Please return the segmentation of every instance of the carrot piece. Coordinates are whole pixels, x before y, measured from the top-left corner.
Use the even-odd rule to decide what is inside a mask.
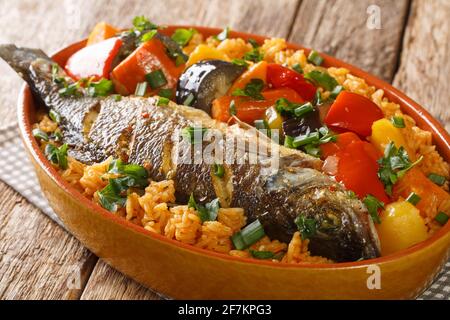
[[[303,103],[304,101],[298,93],[289,88],[283,88],[279,89],[273,89],[264,91],[260,94],[264,95],[265,100],[250,100],[246,98],[228,96],[224,96],[213,101],[211,113],[213,118],[219,121],[226,122],[231,118],[230,107],[231,101],[235,100],[236,117],[245,122],[253,125],[255,120],[259,120],[264,118],[266,110],[275,104],[278,99],[285,98],[294,103]]]
[[[257,63],[252,66],[235,81],[233,85],[230,89],[228,94],[232,94],[236,89],[244,89],[249,82],[253,79],[260,79],[266,82],[267,74],[267,62],[263,61],[262,61],[258,63]]]
[[[99,22],[94,28],[90,34],[88,38],[87,45],[88,46],[95,44],[113,37],[119,33],[119,30],[105,22]]]
[[[144,43],[114,69],[111,77],[118,92],[124,95],[132,94],[136,91],[137,84],[146,81],[146,75],[156,70],[162,70],[167,80],[167,84],[162,88],[171,89],[176,87],[178,79],[184,70],[185,65],[176,66],[175,61],[173,60],[167,55],[165,46],[158,39],[153,39]]]
[[[401,197],[406,199],[412,192],[416,193],[421,199],[416,206],[420,211],[422,216],[433,218],[439,211],[441,204],[450,200],[450,196],[447,192],[429,180],[421,170],[417,168],[413,168],[402,178],[399,181],[394,187],[393,192],[393,197],[396,198]]]

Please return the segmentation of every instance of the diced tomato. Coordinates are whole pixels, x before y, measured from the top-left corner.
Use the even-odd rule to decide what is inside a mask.
[[[347,133],[339,134],[337,138],[336,142],[331,142],[324,144],[320,146],[321,150],[322,158],[325,159],[331,156],[335,156],[338,152],[343,150],[347,146],[353,142],[360,141],[362,140],[355,134],[351,132],[345,132]]]
[[[339,160],[337,172],[336,176],[336,180],[343,183],[347,189],[353,191],[362,199],[368,195],[372,195],[384,203],[389,203],[390,201],[384,189],[384,187],[377,175],[379,167],[374,155],[379,153],[370,143],[362,141],[355,141],[346,146],[343,150],[339,151],[336,156]]]
[[[325,119],[325,123],[332,128],[349,130],[365,138],[371,135],[372,128],[372,124],[376,121],[383,118],[383,114],[380,108],[373,102],[364,96],[346,91],[342,91],[339,95],[331,107]]]
[[[185,67],[184,65],[176,66],[175,61],[168,56],[164,45],[158,39],[153,39],[144,43],[114,69],[111,76],[116,88],[116,91],[124,95],[132,94],[136,91],[137,84],[146,81],[146,75],[157,70],[162,70],[167,80],[167,84],[163,87],[171,89],[176,88],[177,82]]]
[[[278,99],[284,98],[294,103],[303,103],[304,101],[302,97],[295,91],[289,88],[283,88],[279,89],[272,89],[264,91],[260,94],[264,95],[265,100],[252,100],[244,97],[224,96],[213,101],[211,113],[214,119],[227,123],[231,116],[230,111],[230,105],[231,101],[235,100],[236,117],[245,122],[253,125],[255,120],[259,120],[264,118],[266,110],[275,104]]]
[[[276,89],[285,87],[290,88],[296,91],[304,100],[309,101],[313,100],[316,93],[317,89],[314,85],[305,80],[303,76],[297,72],[290,69],[274,63],[272,63],[267,65],[267,82],[271,87]]]
[[[94,78],[94,80],[99,80],[103,78],[109,79],[109,75],[112,69],[114,60],[116,57],[123,42],[118,38],[112,38],[86,47],[77,52],[69,58],[66,64],[65,69],[69,76],[77,80],[84,78]]]

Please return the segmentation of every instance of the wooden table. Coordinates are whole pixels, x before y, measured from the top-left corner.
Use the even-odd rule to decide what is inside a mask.
[[[390,82],[426,107],[450,129],[450,114],[447,110],[450,99],[450,0],[276,0],[192,0],[188,1],[168,0],[66,0],[62,1],[44,0],[0,0],[0,43],[12,42],[22,46],[38,47],[51,52],[86,36],[96,22],[103,20],[121,27],[129,26],[134,15],[146,15],[156,23],[173,24],[191,24],[223,27],[229,25],[234,29],[285,38],[330,54],[356,65]],[[0,299],[158,299],[158,296],[114,270],[88,251],[73,237],[40,212],[4,183],[0,183]],[[2,61],[0,67],[0,126],[15,122],[15,104],[21,81]]]

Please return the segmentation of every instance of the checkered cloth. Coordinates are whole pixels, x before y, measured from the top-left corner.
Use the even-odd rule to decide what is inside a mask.
[[[42,193],[35,174],[34,169],[26,153],[19,136],[17,125],[12,125],[8,127],[0,130],[0,179],[13,188],[23,196],[30,202],[43,211],[48,216],[64,228],[61,222],[49,205]],[[424,300],[437,299],[441,300],[443,299],[450,300],[450,262],[449,260],[436,280],[418,299]]]

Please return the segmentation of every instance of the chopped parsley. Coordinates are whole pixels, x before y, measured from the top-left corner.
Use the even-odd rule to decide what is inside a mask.
[[[48,160],[49,160],[54,164],[59,166],[59,168],[64,170],[68,168],[67,153],[68,149],[68,145],[66,144],[65,144],[60,147],[56,147],[55,145],[51,144],[47,144],[45,148],[45,154]]]
[[[207,132],[207,128],[199,127],[187,127],[182,130],[181,134],[183,138],[192,144],[198,144],[202,143],[204,136]]]
[[[193,36],[197,31],[196,30],[192,28],[188,29],[183,28],[179,28],[178,30],[177,28],[171,38],[179,45],[182,47],[184,47],[189,43]]]
[[[87,89],[87,93],[89,96],[96,97],[103,97],[107,96],[113,92],[114,88],[113,82],[104,78],[97,82],[90,82],[88,85]]]
[[[249,97],[255,100],[265,100],[264,96],[260,92],[264,89],[265,85],[264,81],[260,79],[251,79],[251,81],[246,85],[244,89],[236,88],[232,93],[233,96]]]
[[[253,48],[252,50],[244,54],[244,59],[248,61],[251,61],[256,63],[261,61],[264,59],[264,55],[259,48]]]
[[[397,148],[393,142],[391,142],[386,146],[385,150],[384,157],[378,160],[379,165],[378,176],[382,183],[384,184],[387,195],[392,195],[392,188],[398,181],[401,178],[411,169],[422,161],[423,156],[419,158],[416,162],[412,163],[409,158],[407,151],[403,147]]]
[[[315,235],[317,231],[317,222],[315,219],[311,218],[307,218],[303,215],[299,215],[295,220],[295,222],[303,240],[309,239]]]
[[[384,208],[384,203],[379,200],[375,197],[371,195],[367,195],[363,200],[363,202],[367,208],[370,215],[372,219],[375,223],[380,224],[381,222],[378,212],[379,210]]]
[[[197,203],[192,193],[189,199],[188,206],[188,207],[196,210],[202,222],[209,221],[216,221],[220,207],[219,199],[215,199],[212,201],[204,205],[198,204]]]
[[[243,59],[233,59],[232,62],[233,64],[247,68],[249,67],[249,64]]]

